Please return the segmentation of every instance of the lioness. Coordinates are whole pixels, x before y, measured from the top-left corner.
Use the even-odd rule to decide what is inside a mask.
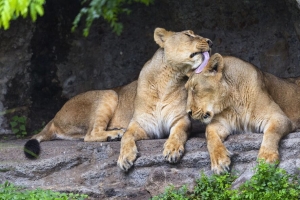
[[[258,156],[259,159],[264,159],[268,162],[274,162],[279,160],[278,146],[281,138],[297,128],[300,128],[300,89],[299,82],[300,78],[281,79],[271,74],[263,72],[249,63],[234,57],[223,57],[219,54],[215,54],[210,58],[208,63],[201,73],[195,73],[191,76],[186,84],[186,89],[188,90],[187,111],[194,119],[198,119],[207,124],[206,131],[207,145],[211,161],[211,169],[216,173],[220,173],[228,170],[231,162],[229,158],[231,154],[222,143],[231,132],[263,132],[264,136]]]
[[[72,98],[64,104],[64,105],[55,116],[44,128],[41,132],[34,136],[28,141],[26,143],[24,147],[25,156],[31,159],[37,158],[40,152],[40,142],[56,139],[74,140],[79,139],[83,139],[88,142],[95,141],[107,141],[119,139],[121,138],[132,117],[133,111],[133,104],[136,93],[137,81],[134,81],[127,85],[109,90],[101,90],[89,91],[78,95]]]
[[[36,158],[40,151],[39,142],[54,139],[84,139],[84,141],[105,141],[121,138],[131,119],[135,109],[135,116],[131,123],[131,130],[136,130],[138,135],[141,129],[133,129],[132,125],[135,125],[135,118],[138,117],[140,126],[144,126],[147,133],[147,138],[161,138],[168,135],[170,130],[174,136],[182,135],[184,141],[178,141],[177,143],[184,144],[190,123],[185,112],[186,93],[184,87],[185,74],[189,73],[192,69],[196,69],[203,61],[204,57],[201,52],[208,52],[212,43],[209,39],[201,37],[188,30],[180,32],[169,32],[162,28],[156,28],[154,34],[154,39],[160,47],[154,55],[144,66],[141,72],[138,83],[135,81],[125,86],[109,90],[90,91],[76,96],[69,100],[39,134],[35,135],[25,145],[24,149],[25,155],[29,158]],[[131,149],[123,150],[120,155],[129,155],[133,158]],[[181,140],[181,138],[172,138],[172,140]],[[180,148],[180,156],[183,152],[183,148]],[[136,137],[136,140],[146,138],[142,138]],[[137,94],[137,98],[134,103],[134,100]],[[177,160],[176,156],[173,161]]]
[[[191,31],[175,32],[167,31],[161,28],[156,28],[154,35],[154,39],[161,48],[157,50],[153,58],[146,63],[140,73],[138,80],[137,94],[135,100],[135,107],[133,117],[128,127],[121,140],[121,145],[120,154],[118,160],[118,166],[122,169],[126,171],[132,166],[138,152],[135,141],[145,139],[170,137],[165,141],[163,154],[168,162],[173,163],[178,161],[184,152],[184,146],[188,136],[191,123],[187,113],[185,112],[187,93],[184,86],[187,79],[186,75],[193,70],[203,68],[202,64],[206,57],[205,55],[209,54],[212,43],[209,39],[196,35]]]

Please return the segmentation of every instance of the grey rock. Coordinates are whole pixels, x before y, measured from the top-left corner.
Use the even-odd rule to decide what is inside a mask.
[[[139,152],[139,156],[136,161],[133,168],[126,172],[120,170],[116,163],[119,155],[120,142],[97,142],[87,143],[80,141],[51,141],[41,143],[42,148],[42,152],[40,156],[37,160],[29,160],[24,157],[23,152],[23,146],[26,140],[16,140],[2,141],[0,144],[0,183],[7,181],[30,188],[40,188],[66,192],[76,192],[88,194],[93,198],[110,199],[148,199],[152,196],[162,193],[166,187],[172,184],[176,187],[180,187],[185,184],[189,190],[193,189],[196,179],[200,177],[202,172],[207,175],[211,175],[209,155],[206,146],[206,142],[202,134],[190,138],[185,147],[185,154],[178,164],[170,164],[165,161],[162,155],[163,145],[166,139],[148,140],[138,141],[137,144]],[[253,169],[256,164],[256,160],[263,134],[254,134],[238,134],[230,135],[225,142],[226,147],[233,152],[231,171],[239,175],[234,184],[234,188],[236,188],[245,181],[251,178],[253,174]],[[295,175],[300,174],[300,132],[295,132],[290,134],[281,141],[280,146],[281,161],[279,166],[288,172]]]
[[[124,26],[123,34],[119,36],[111,32],[110,26],[101,19],[94,21],[88,37],[82,37],[83,22],[74,34],[70,32],[73,21],[81,6],[79,1],[66,0],[64,1],[55,1],[45,4],[45,15],[34,23],[29,20],[20,19],[12,22],[9,31],[0,30],[0,135],[6,135],[12,133],[9,123],[14,115],[24,116],[28,119],[26,125],[29,133],[42,128],[42,124],[49,121],[61,107],[67,99],[82,92],[95,89],[105,89],[126,84],[137,78],[140,71],[146,61],[150,59],[158,47],[153,40],[153,32],[156,27],[161,27],[175,31],[190,29],[197,34],[210,38],[214,42],[213,51],[226,55],[233,55],[250,62],[262,69],[281,77],[300,76],[300,48],[300,12],[298,0],[263,0],[241,1],[229,0],[225,1],[209,0],[198,1],[188,0],[170,1],[172,0],[157,1],[152,5],[146,6],[139,4],[135,4],[128,6],[132,11],[130,15],[124,15],[120,20]]]

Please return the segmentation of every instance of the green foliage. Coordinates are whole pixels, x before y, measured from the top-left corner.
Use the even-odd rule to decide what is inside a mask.
[[[183,186],[177,190],[175,189],[173,185],[171,185],[171,186],[167,188],[163,194],[153,197],[152,200],[187,200],[190,199],[186,196],[188,196],[187,191],[187,187],[185,186]]]
[[[10,21],[19,17],[20,16],[24,17],[23,18],[27,17],[29,11],[32,21],[36,21],[37,17],[37,15],[43,16],[44,12],[43,5],[45,2],[45,0],[0,0],[0,28],[3,28],[2,27],[6,30],[8,29],[10,25]]]
[[[73,31],[77,28],[78,24],[83,16],[86,16],[85,22],[85,27],[83,31],[83,35],[86,36],[89,34],[89,30],[93,22],[93,20],[101,17],[109,23],[113,30],[118,35],[120,35],[123,29],[122,23],[118,22],[118,16],[123,13],[128,14],[131,12],[126,6],[133,3],[143,3],[147,6],[155,0],[82,0],[82,4],[87,6],[82,8],[79,13],[74,20],[72,30]],[[24,18],[30,13],[31,19],[35,22],[38,15],[43,17],[44,13],[43,5],[45,4],[45,0],[0,0],[0,28],[4,28],[6,30],[9,28],[11,20],[16,19],[21,16]]]
[[[87,198],[89,196],[81,194],[66,193],[62,193],[56,192],[49,190],[43,190],[39,189],[33,190],[25,190],[24,188],[16,186],[8,182],[3,183],[5,184],[0,184],[0,200],[40,200],[38,199],[45,200],[83,200]]]
[[[90,0],[89,3],[88,7],[83,7],[73,22],[73,24],[72,31],[73,31],[77,28],[78,24],[81,19],[83,15],[86,15],[86,25],[83,31],[83,35],[86,36],[89,34],[89,30],[92,24],[93,20],[102,17],[109,23],[113,30],[119,36],[122,31],[123,27],[122,23],[118,22],[118,16],[123,13],[128,14],[130,13],[130,11],[127,7],[126,9],[125,6],[134,2],[142,3],[146,5],[148,5],[154,1],[152,0]],[[82,3],[87,3],[87,0],[83,0]]]
[[[300,199],[300,181],[297,177],[289,175],[285,170],[276,167],[276,165],[274,164],[269,165],[262,161],[260,163],[255,169],[255,173],[251,179],[243,184],[240,189],[239,199],[245,199],[254,200],[258,199],[263,200],[271,200],[269,199],[276,200],[296,200]]]
[[[201,200],[222,199],[230,199],[230,196],[235,195],[236,191],[232,190],[230,190],[232,183],[236,178],[237,177],[227,173],[220,176],[215,174],[209,177],[202,173],[201,178],[196,181],[197,184],[194,189],[194,194],[191,196],[196,199],[200,198]]]
[[[13,116],[10,123],[12,130],[12,132],[18,137],[16,138],[21,138],[26,136],[27,134],[26,128],[26,124],[27,118],[24,116]]]
[[[18,116],[16,115],[11,118],[10,124],[12,132],[15,134],[17,138],[22,138],[28,135],[28,133],[26,129],[26,124],[27,118],[24,116]],[[45,126],[45,122],[43,122],[40,129],[34,131],[30,134],[38,134],[43,128]]]
[[[254,169],[255,173],[252,178],[243,184],[237,189],[231,189],[232,184],[236,177],[230,174],[216,175],[209,177],[202,173],[201,178],[196,181],[196,185],[191,193],[187,191],[185,186],[177,190],[172,186],[167,188],[165,193],[152,198],[156,200],[160,199],[167,200],[235,200],[300,200],[300,181],[299,177],[289,175],[285,170],[276,167],[276,164],[268,164],[261,160],[258,165]]]

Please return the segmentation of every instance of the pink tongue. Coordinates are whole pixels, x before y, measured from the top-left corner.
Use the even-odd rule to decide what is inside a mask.
[[[203,55],[204,55],[204,59],[200,66],[197,68],[196,67],[195,73],[197,73],[197,74],[202,72],[202,71],[207,64],[210,57],[208,52],[204,52]]]

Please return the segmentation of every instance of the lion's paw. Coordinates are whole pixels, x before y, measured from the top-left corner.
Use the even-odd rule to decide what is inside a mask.
[[[107,141],[120,141],[120,140],[124,134],[125,133],[125,129],[119,129],[121,130],[117,130],[112,133],[114,134],[110,134],[107,138]]]
[[[259,151],[258,158],[258,159],[262,159],[264,160],[268,163],[275,163],[279,161],[279,155],[278,150],[272,150],[265,147],[261,147]]]
[[[117,164],[122,170],[127,171],[132,167],[135,160],[136,160],[137,156],[138,153],[137,148],[135,144],[127,143],[128,144],[124,144],[123,147],[121,147],[120,153]]]
[[[182,156],[184,152],[184,147],[182,143],[177,142],[169,140],[167,140],[164,145],[164,149],[163,154],[166,160],[171,163],[175,163],[179,161]]]
[[[224,149],[223,150],[219,150],[215,151],[210,154],[211,160],[211,170],[216,174],[221,174],[230,170],[230,165],[231,163],[230,156],[233,154],[224,147]]]

